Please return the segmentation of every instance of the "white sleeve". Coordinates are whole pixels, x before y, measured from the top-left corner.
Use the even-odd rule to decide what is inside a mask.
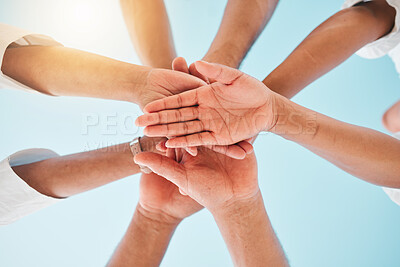
[[[40,193],[31,187],[15,173],[11,167],[35,162],[59,156],[58,154],[50,150],[44,149],[28,149],[16,153],[12,155],[0,162],[0,225],[4,225],[9,224],[23,217],[61,200],[59,199],[49,197]]]
[[[383,187],[384,192],[388,195],[391,200],[397,204],[400,205],[400,189],[392,188]],[[400,140],[400,132],[396,133],[392,136]]]
[[[31,32],[12,26],[0,23],[0,66],[2,66],[4,55],[7,48],[12,44],[16,46],[28,46],[32,45],[45,46],[63,46],[50,37],[43,35],[39,34],[35,34]],[[0,67],[0,87],[7,88],[15,88],[29,91],[33,92],[37,92],[37,91],[16,81],[8,76],[4,75]]]
[[[377,40],[366,45],[358,51],[357,50],[356,54],[362,57],[370,59],[374,58],[378,58],[383,56],[387,54],[393,49],[400,43],[400,0],[386,0],[389,5],[393,7],[396,11],[395,23],[393,28],[391,32]],[[346,0],[344,4],[342,5],[342,9],[348,8],[353,6],[358,3],[372,1],[370,0]]]

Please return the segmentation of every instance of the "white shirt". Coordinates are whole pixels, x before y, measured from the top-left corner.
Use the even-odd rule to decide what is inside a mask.
[[[355,53],[360,56],[368,59],[372,59],[381,57],[385,55],[389,55],[394,63],[397,71],[400,75],[400,12],[400,0],[386,0],[389,5],[393,7],[396,11],[395,23],[393,28],[391,32],[383,37],[373,42],[366,45],[358,51]],[[342,9],[350,7],[358,3],[363,2],[368,2],[372,0],[348,0],[343,4]]]
[[[400,75],[400,0],[386,0],[389,5],[393,7],[396,11],[395,24],[391,32],[383,37],[373,42],[368,44],[359,50],[356,54],[362,57],[370,59],[377,58],[381,57],[385,55],[389,55],[394,63],[397,71]],[[395,189],[383,187],[384,192],[388,195],[391,200],[400,206],[400,189]],[[348,0],[343,4],[342,8],[348,8],[358,3],[363,2],[367,2],[371,0]],[[397,133],[392,136],[400,140],[400,133]]]
[[[59,201],[60,200],[43,195],[32,188],[13,171],[11,167],[39,161],[58,156],[55,152],[45,149],[30,149],[15,153],[0,162],[0,225],[8,224],[36,211]],[[9,45],[17,46],[40,45],[43,46],[62,46],[51,38],[47,36],[33,33],[15,27],[0,23],[0,66],[2,65],[4,54]],[[33,92],[38,92],[22,84],[3,74],[0,67],[0,87],[21,89]]]

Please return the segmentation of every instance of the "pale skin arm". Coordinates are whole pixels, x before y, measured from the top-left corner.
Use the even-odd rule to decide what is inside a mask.
[[[205,83],[199,79],[183,73],[134,65],[94,54],[69,48],[56,46],[51,47],[39,46],[25,46],[14,48],[10,47],[6,50],[1,68],[4,74],[33,89],[46,94],[58,96],[74,96],[91,97],[131,102],[137,104],[142,108],[148,103],[154,100],[199,87]]]
[[[170,69],[173,60],[176,56],[175,48],[168,16],[163,0],[120,0],[121,7],[130,37],[143,64],[148,66],[162,68]]]
[[[238,0],[229,0],[227,4],[221,24],[217,33],[209,49],[203,59],[204,61],[222,64],[235,68],[238,68],[243,59],[270,19],[275,10],[279,0],[250,0],[246,1]]]
[[[138,95],[139,87],[145,84],[146,76],[150,68],[137,66],[94,54],[65,47],[25,46],[27,47],[8,48],[5,53],[1,71],[6,75],[40,92],[51,95],[58,96],[79,96],[135,102],[139,101]]]
[[[107,147],[101,149],[53,158],[29,164],[12,167],[15,173],[29,185],[42,194],[58,198],[64,198],[87,191],[140,172],[140,167],[133,162],[133,156],[128,143],[124,143],[118,145]],[[146,151],[156,151],[155,146],[161,139],[157,139],[145,137],[141,139],[142,148]]]
[[[386,0],[374,0],[376,1],[366,2],[350,8],[342,10],[331,17],[316,28],[280,65],[265,78],[263,82],[272,90],[286,97],[291,98],[309,84],[337,66],[348,58],[362,47],[369,43],[378,39],[391,31],[394,24],[395,10],[387,4]]]

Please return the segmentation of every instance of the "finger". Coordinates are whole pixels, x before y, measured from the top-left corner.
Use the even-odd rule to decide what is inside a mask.
[[[240,146],[237,144],[233,144],[235,145],[223,146],[211,146],[210,149],[216,152],[227,156],[236,159],[244,159],[246,155],[246,151]]]
[[[185,190],[186,184],[186,172],[183,166],[172,159],[152,152],[143,152],[136,155],[134,159],[136,164],[145,166],[152,170],[156,174],[165,178],[173,183],[179,187]]]
[[[176,156],[175,149],[171,148],[167,148],[166,153],[166,155],[167,157],[176,161]]]
[[[196,68],[195,64],[194,63],[189,66],[189,72],[190,74],[195,76],[201,79],[207,83],[210,83],[207,77],[206,77],[199,72]]]
[[[195,61],[195,66],[198,72],[203,75],[209,79],[215,80],[221,83],[226,84],[230,84],[237,79],[243,75],[243,73],[239,70],[222,65],[213,63],[209,63],[204,61],[197,61],[196,63]]]
[[[186,147],[185,149],[188,153],[194,157],[198,155],[197,154],[198,152],[197,147]]]
[[[213,135],[209,132],[200,132],[202,133],[198,133],[185,136],[177,137],[172,138],[166,142],[166,146],[170,148],[181,148],[197,146],[218,145],[217,141]]]
[[[246,154],[250,154],[253,153],[254,149],[252,144],[246,140],[239,142],[237,145],[241,147],[245,152]]]
[[[189,68],[188,68],[186,60],[182,57],[178,57],[174,59],[172,63],[172,69],[176,71],[184,72],[185,73],[189,73]]]
[[[167,151],[167,147],[165,146],[165,142],[167,141],[163,141],[161,142],[156,145],[156,149],[161,152],[165,152],[164,153]]]
[[[148,126],[144,129],[144,134],[150,137],[174,136],[180,136],[185,135],[202,132],[205,130],[202,122],[198,120],[193,120],[195,121],[182,122],[167,124]]]
[[[199,115],[198,108],[196,107],[188,107],[186,108],[177,109],[171,110],[165,110],[154,113],[147,113],[138,117],[135,122],[136,126],[143,127],[151,125],[171,123],[175,122],[188,121],[198,119]]]
[[[157,100],[150,103],[145,106],[143,110],[146,114],[147,113],[155,112],[168,109],[176,109],[184,107],[194,106],[198,104],[198,89],[194,89],[194,90],[185,91],[185,92],[172,96]],[[202,88],[201,86],[199,89]]]

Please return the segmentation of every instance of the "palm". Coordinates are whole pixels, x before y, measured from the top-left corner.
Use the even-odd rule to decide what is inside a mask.
[[[143,90],[142,96],[139,104],[142,110],[145,105],[151,102],[159,99],[181,93],[185,91],[197,88],[205,84],[203,81],[193,76],[183,73],[170,70],[158,69],[152,69],[147,78],[147,83]]]
[[[260,85],[259,81],[249,76],[242,75],[230,85],[226,85],[219,83],[215,83],[207,87],[198,90],[198,119],[202,125],[203,130],[210,132],[216,144],[225,145],[235,143],[251,137],[257,134],[273,121],[272,113],[268,111],[268,107],[271,107],[270,98],[264,85]]]
[[[217,65],[207,64],[203,72],[207,77],[215,78],[218,82],[150,103],[143,109],[148,113],[138,118],[137,122],[138,126],[146,126],[145,133],[150,136],[178,136],[166,142],[169,147],[179,147],[209,145],[229,145],[253,137],[263,130],[268,130],[273,127],[276,119],[275,112],[275,100],[277,96],[262,83],[256,79],[237,70]]]
[[[153,173],[149,174],[143,174],[140,183],[140,203],[143,208],[150,212],[155,213],[165,214],[174,218],[180,219],[180,220],[193,214],[203,208],[202,206],[188,196],[184,196],[180,194],[178,188],[172,183]]]

